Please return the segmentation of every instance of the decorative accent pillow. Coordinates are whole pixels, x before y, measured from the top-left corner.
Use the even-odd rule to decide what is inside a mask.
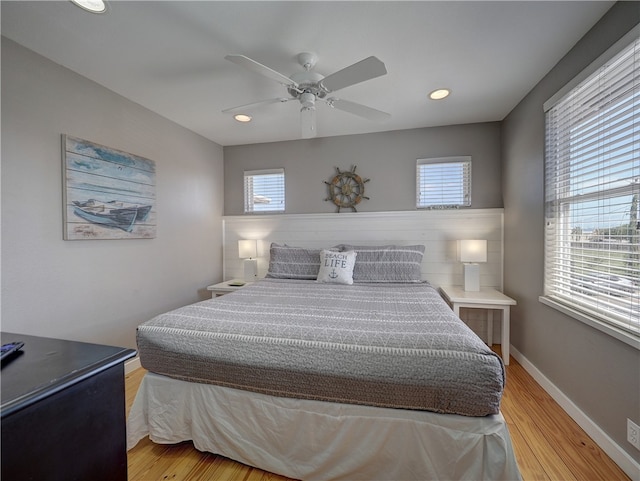
[[[345,284],[349,285],[353,284],[353,272],[356,261],[357,254],[353,251],[339,252],[332,250],[321,250],[320,257],[321,262],[319,271],[317,281],[323,283],[328,283]]]
[[[343,244],[335,247],[342,251],[354,251],[358,254],[353,274],[354,282],[402,283],[413,282],[422,282],[421,273],[421,265],[425,249],[424,245],[401,246],[397,245],[375,246],[356,246]]]
[[[317,278],[320,266],[320,249],[308,249],[272,243],[270,249],[270,257],[269,268],[266,277],[270,278],[291,279],[303,279],[314,280]]]

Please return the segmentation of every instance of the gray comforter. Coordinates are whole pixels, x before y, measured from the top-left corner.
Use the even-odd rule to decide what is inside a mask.
[[[505,380],[503,361],[480,340],[449,308],[434,288],[427,283],[405,284],[370,284],[336,285],[297,280],[265,279],[225,296],[187,306],[161,315],[139,326],[137,340],[142,365],[150,371],[183,380],[220,385],[278,396],[398,408],[426,410],[471,416],[481,416],[498,413]]]

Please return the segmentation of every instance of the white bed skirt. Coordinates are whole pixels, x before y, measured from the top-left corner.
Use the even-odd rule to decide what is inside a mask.
[[[127,422],[127,444],[129,450],[147,435],[156,443],[171,444],[192,440],[198,450],[215,453],[267,471],[302,480],[397,480],[521,480],[506,423],[501,414],[478,418],[428,412],[373,407],[276,397],[206,384],[190,383],[147,372],[142,381]]]

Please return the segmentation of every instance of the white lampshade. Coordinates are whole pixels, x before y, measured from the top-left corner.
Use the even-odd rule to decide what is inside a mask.
[[[470,263],[487,262],[487,240],[459,240],[459,261],[466,263]]]
[[[458,251],[460,261],[464,263],[464,290],[469,291],[476,292],[480,290],[480,275],[479,262],[487,262],[487,240],[460,240]]]
[[[238,240],[238,244],[239,258],[245,259],[250,258],[255,258],[257,255],[257,240]]]

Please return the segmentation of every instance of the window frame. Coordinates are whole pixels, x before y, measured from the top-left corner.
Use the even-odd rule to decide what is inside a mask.
[[[471,207],[472,197],[472,156],[452,156],[448,157],[426,158],[416,159],[416,208],[429,210],[438,209],[453,209]],[[432,166],[436,169],[442,169],[445,165],[456,164],[460,166],[462,170],[462,177],[461,181],[452,186],[446,186],[442,183],[442,179],[436,179],[436,183],[440,181],[439,188],[442,190],[439,195],[425,196],[425,200],[421,200],[427,181],[423,178],[426,172],[423,172],[423,166]],[[463,200],[460,202],[445,202],[446,196],[458,196]],[[429,198],[439,198],[441,202],[435,202],[427,203]],[[455,189],[462,190],[462,192],[454,192]]]
[[[284,168],[276,168],[274,169],[248,170],[243,172],[243,213],[251,215],[258,214],[269,214],[284,213],[286,208],[286,180]],[[277,204],[277,207],[272,209],[265,208],[255,209],[255,205],[260,205],[249,201],[250,196],[254,199],[256,194],[253,190],[253,185],[257,177],[275,176],[276,175],[281,176],[281,180],[276,180],[272,188],[274,189],[273,194],[282,198],[281,204]],[[262,192],[272,192],[270,190]]]
[[[634,266],[640,267],[639,261],[633,257],[638,241],[639,230],[630,233],[629,247],[630,277],[636,288],[622,295],[625,301],[618,306],[617,298],[621,295],[610,286],[602,292],[601,279],[596,276],[605,272],[600,270],[604,266],[610,279],[615,273],[613,256],[604,264],[577,264],[592,255],[575,238],[576,219],[580,218],[579,208],[585,209],[590,202],[600,202],[597,207],[604,208],[603,218],[612,218],[612,208],[602,199],[631,198],[631,210],[638,200],[640,171],[636,168],[634,155],[638,129],[636,84],[629,90],[631,135],[629,159],[619,163],[630,166],[621,180],[610,174],[617,182],[630,181],[626,187],[620,187],[609,181],[600,180],[596,189],[591,184],[581,193],[575,192],[580,178],[585,185],[586,160],[569,148],[571,154],[560,160],[556,153],[558,148],[549,126],[555,107],[561,108],[563,102],[584,88],[607,68],[618,55],[629,47],[635,48],[633,66],[634,78],[639,67],[638,56],[640,49],[640,26],[637,26],[584,70],[544,104],[545,120],[545,240],[544,291],[539,301],[639,349],[640,345],[640,318],[634,314],[638,307],[640,285],[633,278]],[[570,140],[564,139],[565,144],[574,147],[573,138],[595,114],[590,114],[573,122],[563,121]],[[599,172],[608,170],[613,162],[607,154],[610,150],[602,151],[600,147],[594,169]],[[605,145],[612,145],[613,132],[599,126],[593,129]],[[598,109],[599,118],[621,110],[613,103],[613,108],[605,104]],[[597,227],[606,229],[606,220],[598,220]],[[586,102],[577,106],[583,110]],[[629,211],[629,226],[633,214]],[[613,244],[615,240],[608,240],[608,245]]]

